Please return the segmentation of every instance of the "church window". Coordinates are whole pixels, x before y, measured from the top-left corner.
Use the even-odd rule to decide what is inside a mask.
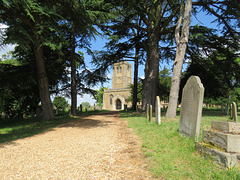
[[[120,66],[120,74],[122,72],[122,68]]]
[[[119,67],[117,67],[117,73],[119,73]]]
[[[112,105],[112,101],[113,95],[110,95],[110,105]]]

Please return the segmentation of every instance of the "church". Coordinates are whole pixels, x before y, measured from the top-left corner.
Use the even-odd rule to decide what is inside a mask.
[[[120,61],[122,62],[116,63],[113,66],[112,86],[113,87],[110,89],[106,89],[104,90],[103,99],[103,109],[112,110],[123,110],[124,108],[124,104],[128,105],[127,106],[127,107],[131,107],[131,102],[127,102],[129,101],[127,100],[131,95],[131,90],[129,86],[131,83],[132,85],[132,79],[131,64],[125,61]]]

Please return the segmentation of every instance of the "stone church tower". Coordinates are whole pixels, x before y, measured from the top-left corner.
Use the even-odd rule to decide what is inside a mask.
[[[131,90],[129,87],[130,84],[132,84],[132,79],[131,64],[127,62],[123,61],[116,63],[113,66],[112,88],[113,89],[105,89],[103,97],[103,109],[114,110],[123,110],[124,108],[124,104],[128,104],[127,105],[129,108],[131,106],[131,102],[128,102],[127,100],[131,95]]]

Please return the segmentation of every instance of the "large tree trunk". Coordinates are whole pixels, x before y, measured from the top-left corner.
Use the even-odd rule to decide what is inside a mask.
[[[137,44],[136,48],[136,52],[134,66],[134,85],[133,94],[133,98],[132,109],[135,110],[136,110],[137,103],[137,99],[138,89],[137,90],[138,82],[138,68],[139,52],[139,48]]]
[[[190,22],[191,13],[192,5],[192,0],[186,0],[185,8],[184,13],[184,17],[182,30],[181,37],[180,34],[180,29],[182,20],[183,12],[184,1],[182,0],[182,2],[180,12],[180,16],[176,27],[175,34],[175,38],[177,47],[175,60],[174,62],[173,73],[170,92],[168,109],[166,115],[167,118],[174,118],[176,117],[176,113],[178,101],[180,83],[182,68],[182,67],[184,60],[186,50],[189,36]]]
[[[35,58],[37,66],[38,82],[39,91],[41,103],[43,119],[45,121],[54,119],[54,115],[52,107],[52,104],[50,99],[49,86],[48,78],[46,72],[44,60],[44,56],[43,47],[42,47],[39,39],[40,39],[39,35],[37,34],[35,35],[34,44],[34,50]]]
[[[148,32],[148,37],[149,45],[147,53],[149,53],[147,61],[145,67],[145,79],[143,84],[143,88],[142,101],[143,110],[145,110],[147,104],[149,104],[153,106],[153,111],[155,108],[155,103],[157,92],[158,83],[159,71],[159,38],[158,33],[156,33],[156,32],[152,30]]]
[[[71,58],[70,56],[71,60],[70,59],[71,63],[71,113],[72,115],[76,115],[77,113],[77,98],[76,81],[76,67],[75,50],[75,38],[74,25],[72,21],[71,24]]]

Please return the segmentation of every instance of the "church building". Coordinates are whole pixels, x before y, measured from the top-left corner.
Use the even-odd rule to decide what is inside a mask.
[[[131,64],[127,62],[123,61],[116,63],[113,66],[112,88],[113,89],[106,89],[104,90],[103,99],[103,109],[112,110],[123,110],[124,108],[124,104],[125,104],[129,107],[131,106],[131,102],[128,102],[127,100],[131,95],[131,90],[129,87],[130,84],[132,84],[132,79]]]

